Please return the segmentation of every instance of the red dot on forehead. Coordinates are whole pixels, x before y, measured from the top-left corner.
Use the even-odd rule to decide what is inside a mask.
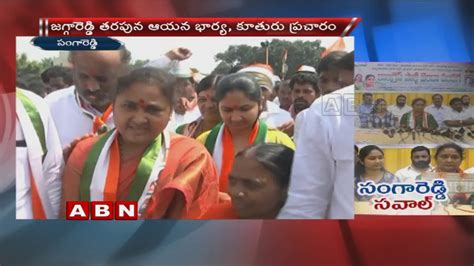
[[[143,99],[139,99],[139,103],[138,101],[139,106],[143,108],[144,106],[145,108],[145,101]]]

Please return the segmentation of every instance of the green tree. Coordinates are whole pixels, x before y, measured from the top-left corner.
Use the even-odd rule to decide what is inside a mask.
[[[228,63],[224,61],[221,61],[215,68],[212,72],[211,74],[217,75],[218,74],[224,75],[228,73],[230,70],[232,66]]]
[[[24,54],[18,55],[17,53],[16,58],[16,60],[17,76],[35,76],[39,77],[43,71],[50,67],[54,65],[54,60],[51,58],[45,58],[40,61],[33,60],[29,60],[26,54],[22,53]]]
[[[54,60],[51,58],[45,58],[43,59],[42,59],[40,63],[41,67],[45,69],[50,67],[54,66]]]
[[[21,55],[16,54],[16,68],[19,69],[24,69],[25,67],[28,63],[28,59],[26,54],[22,53]]]
[[[293,42],[284,40],[274,39],[269,44],[269,64],[273,67],[274,73],[281,76],[282,72],[282,60],[285,49],[288,51],[286,65],[287,63],[288,69],[285,77],[288,77],[295,73],[298,67],[302,65],[308,65],[316,68],[320,61],[320,54],[326,49],[320,46],[321,41],[303,41],[299,40]],[[243,64],[265,63],[265,49],[261,47],[244,45],[238,45],[234,46],[230,46],[225,52],[216,54],[214,60],[224,62],[230,65]]]

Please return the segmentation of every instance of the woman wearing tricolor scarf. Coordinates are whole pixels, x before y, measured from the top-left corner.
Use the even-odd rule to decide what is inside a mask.
[[[215,97],[218,103],[218,108],[223,122],[217,125],[211,130],[202,134],[196,139],[204,144],[215,160],[219,177],[219,192],[227,192],[228,176],[232,168],[235,155],[247,147],[257,143],[280,143],[294,150],[294,144],[290,138],[286,134],[275,129],[270,128],[262,121],[258,119],[263,108],[262,102],[261,91],[258,83],[252,76],[247,73],[236,73],[224,77],[218,84],[216,90]],[[221,193],[221,199],[225,198],[223,193]]]
[[[431,131],[437,129],[438,125],[434,117],[430,114],[424,111],[426,105],[426,101],[422,98],[417,98],[412,101],[412,106],[413,110],[403,115],[400,121],[400,127],[403,128],[417,129],[425,131]]]
[[[100,136],[86,139],[78,143],[69,158],[63,178],[63,211],[66,202],[75,200],[88,201],[112,201],[125,200],[138,202],[139,218],[145,219],[170,218],[199,218],[213,204],[217,201],[218,187],[216,172],[212,159],[204,147],[192,139],[168,133],[165,129],[171,117],[175,78],[159,69],[146,67],[135,70],[119,80],[115,97],[112,104],[116,128]]]

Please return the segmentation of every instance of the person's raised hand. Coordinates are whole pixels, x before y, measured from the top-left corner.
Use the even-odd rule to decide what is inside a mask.
[[[173,60],[182,61],[187,59],[191,57],[192,53],[189,49],[180,47],[179,48],[175,48],[167,52],[166,55],[169,59]]]

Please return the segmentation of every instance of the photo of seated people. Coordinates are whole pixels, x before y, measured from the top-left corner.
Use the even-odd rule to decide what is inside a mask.
[[[345,50],[326,50],[340,38],[333,37],[245,37],[220,38],[202,37],[130,38],[116,38],[124,44],[119,50],[54,52],[39,50],[30,43],[31,38],[20,36],[17,40],[16,180],[1,183],[0,191],[16,190],[16,219],[65,219],[68,215],[68,202],[121,201],[138,202],[138,219],[354,219],[354,157],[348,152],[355,145],[353,138],[344,137],[354,133],[354,116],[350,114],[326,115],[322,111],[328,102],[342,106],[354,93],[354,41],[352,37],[344,38]],[[381,119],[370,123],[382,124],[388,121]]]
[[[474,176],[471,172],[474,165],[474,94],[470,84],[463,82],[462,76],[474,69],[474,63],[401,63],[367,62],[356,64],[354,82],[356,88],[355,97],[355,109],[357,114],[355,119],[354,176],[354,191],[356,214],[409,215],[471,215],[470,209],[474,207]]]
[[[356,143],[363,143],[389,146],[423,144],[434,145],[452,141],[464,147],[474,146],[474,109],[472,105],[474,101],[474,94],[470,93],[399,93],[387,93],[357,92],[355,96],[358,116],[356,118]]]
[[[473,215],[466,209],[471,209],[474,204],[474,192],[470,184],[474,181],[474,149],[465,149],[455,143],[452,142],[439,145],[435,148],[430,148],[420,145],[410,149],[382,148],[376,145],[354,146],[355,172],[355,188],[354,193],[356,202],[367,202],[365,203],[356,203],[356,213],[367,212],[369,209],[366,204],[381,196],[379,195],[360,195],[357,190],[358,184],[368,181],[372,181],[376,184],[394,184],[399,183],[416,184],[425,180],[428,175],[443,179],[448,175],[455,177],[450,179],[446,178],[448,189],[448,197],[443,206],[450,210],[446,213],[441,212],[437,214],[466,215]],[[467,185],[461,191],[459,185]],[[467,206],[464,210],[457,206]],[[436,214],[428,212],[423,214]],[[416,214],[415,211],[409,214]],[[398,196],[391,195],[395,198]],[[415,195],[415,198],[420,195]]]

